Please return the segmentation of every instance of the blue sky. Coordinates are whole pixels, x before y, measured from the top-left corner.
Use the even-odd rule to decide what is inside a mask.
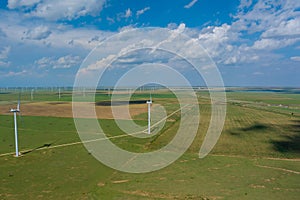
[[[184,23],[184,32],[192,38],[196,39],[207,52],[216,64],[221,72],[225,85],[230,86],[287,86],[300,87],[300,1],[292,0],[227,0],[162,0],[158,1],[150,0],[127,0],[123,1],[111,0],[74,0],[70,1],[50,0],[1,0],[0,8],[0,87],[19,86],[72,86],[77,72],[82,62],[92,49],[102,40],[125,29],[156,27],[175,29]]]

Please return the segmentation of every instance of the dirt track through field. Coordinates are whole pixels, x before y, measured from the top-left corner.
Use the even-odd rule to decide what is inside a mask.
[[[255,166],[259,167],[264,168],[277,170],[287,172],[296,174],[300,174],[300,172],[287,169],[283,168],[274,167],[263,165],[258,165],[258,164]]]

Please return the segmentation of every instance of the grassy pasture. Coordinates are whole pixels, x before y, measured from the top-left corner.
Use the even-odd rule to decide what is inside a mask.
[[[14,151],[13,119],[12,115],[0,115],[0,199],[298,199],[300,194],[300,141],[299,132],[300,119],[297,113],[292,116],[287,112],[279,112],[271,107],[261,109],[256,106],[257,102],[271,103],[275,97],[282,99],[275,104],[293,105],[297,111],[299,105],[300,94],[282,94],[268,97],[265,93],[228,93],[228,102],[226,122],[220,139],[210,155],[203,159],[198,159],[198,152],[209,124],[210,116],[210,101],[206,98],[208,93],[200,92],[199,97],[199,105],[201,114],[198,134],[188,151],[179,159],[169,166],[159,171],[143,174],[132,174],[120,172],[105,166],[92,157],[82,145],[77,134],[72,118],[59,117],[23,116],[23,123],[19,119],[19,132],[20,150],[26,154],[17,159],[10,155],[2,155]],[[138,152],[145,152],[158,149],[168,143],[173,137],[178,127],[179,115],[173,115],[159,135],[146,139],[139,139],[131,137],[123,137],[111,139],[116,145],[128,150]],[[179,108],[173,93],[152,94],[154,102],[163,104],[166,108],[168,114]],[[109,137],[124,134],[110,118],[98,120]],[[146,112],[135,116],[134,120],[139,124],[146,125]],[[150,97],[148,93],[141,94],[137,93],[132,99],[146,99]],[[38,101],[57,101],[43,93]],[[0,101],[7,102],[14,98],[0,94]],[[108,100],[107,95],[98,94],[98,100]],[[57,146],[71,143],[76,143],[68,146]],[[70,101],[70,97],[66,97],[65,101]]]

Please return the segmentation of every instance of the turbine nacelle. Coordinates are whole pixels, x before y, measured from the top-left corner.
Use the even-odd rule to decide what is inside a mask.
[[[150,100],[147,100],[146,103],[148,104],[152,104],[152,95],[150,93]]]
[[[11,107],[10,112],[20,112],[20,97],[19,95],[18,105],[17,103],[17,108],[16,109],[12,109]]]
[[[20,112],[20,110],[18,109],[10,109],[10,112]]]

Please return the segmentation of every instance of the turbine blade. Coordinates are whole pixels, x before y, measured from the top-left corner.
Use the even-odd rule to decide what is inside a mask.
[[[20,91],[19,96],[17,108],[17,110],[20,110],[20,103],[21,93]]]
[[[21,112],[18,112],[19,119],[21,120],[21,124],[24,128],[24,122]]]

